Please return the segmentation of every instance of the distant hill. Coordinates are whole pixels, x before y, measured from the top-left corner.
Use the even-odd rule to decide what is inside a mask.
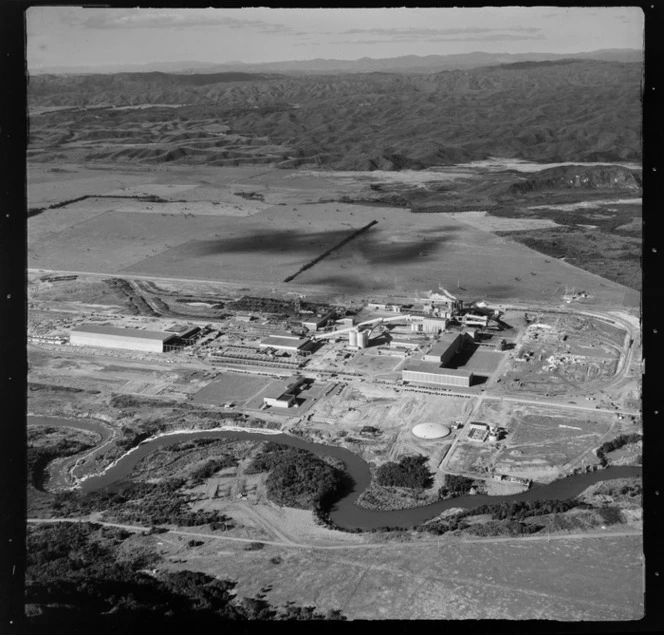
[[[80,157],[92,160],[173,161],[214,164],[237,164],[247,161],[278,164],[284,167],[323,165],[335,169],[376,170],[419,169],[498,156],[545,162],[641,161],[641,63],[579,60],[552,60],[540,62],[516,62],[489,67],[418,74],[378,72],[299,76],[240,73],[175,74],[158,72],[84,75],[50,75],[30,77],[28,102],[33,113],[59,108],[80,109],[75,112],[51,112],[31,120],[31,158]],[[193,125],[199,121],[214,122],[230,131],[210,133]],[[141,107],[151,104],[178,106],[173,108],[131,110],[108,107]],[[187,130],[180,135],[169,131],[175,126]],[[110,109],[85,112],[90,106]]]
[[[467,69],[520,62],[532,62],[551,61],[563,59],[582,59],[628,63],[629,62],[643,62],[643,51],[634,49],[604,49],[595,51],[564,54],[540,53],[535,52],[518,54],[476,52],[461,54],[418,56],[414,55],[376,59],[366,57],[356,60],[316,59],[310,60],[255,63],[232,62],[228,63],[200,62],[165,62],[131,65],[111,65],[98,67],[80,66],[30,68],[31,75],[49,74],[103,74],[127,72],[144,72],[157,71],[175,73],[205,73],[250,72],[303,74],[387,72],[427,73],[439,70]]]

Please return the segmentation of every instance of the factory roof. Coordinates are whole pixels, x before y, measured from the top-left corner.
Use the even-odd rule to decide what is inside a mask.
[[[299,349],[309,342],[309,338],[303,338],[295,336],[270,336],[261,341],[261,346],[268,346],[278,348],[290,348],[295,347]]]
[[[454,334],[447,334],[441,337],[440,341],[435,343],[427,354],[428,355],[441,355],[445,353],[454,343],[461,334],[456,333]]]
[[[286,395],[292,394],[292,391],[296,390],[305,379],[301,377],[295,376],[282,380],[273,382],[260,394],[264,398],[270,398],[277,399]]]
[[[452,369],[441,367],[437,362],[413,361],[403,368],[406,371],[410,371],[430,373],[440,375],[467,377],[472,376],[473,372],[460,369]]]
[[[72,329],[71,333],[81,333],[133,338],[166,341],[177,336],[175,333],[170,333],[159,331],[144,330],[133,328],[126,328],[85,324]]]

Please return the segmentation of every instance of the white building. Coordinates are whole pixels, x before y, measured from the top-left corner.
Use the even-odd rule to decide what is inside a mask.
[[[70,345],[125,349],[150,352],[163,352],[166,343],[178,337],[177,333],[105,326],[91,325],[83,325],[73,329],[70,333]]]
[[[425,384],[467,387],[471,386],[473,379],[473,373],[469,371],[443,368],[434,362],[412,362],[402,370],[402,378],[404,382],[409,382]]]
[[[260,349],[267,349],[271,348],[292,353],[307,353],[310,346],[310,339],[288,334],[281,334],[279,335],[272,335],[261,341],[260,346],[259,344]]]

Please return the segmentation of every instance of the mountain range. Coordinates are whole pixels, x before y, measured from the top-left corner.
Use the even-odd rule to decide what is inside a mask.
[[[458,70],[528,61],[536,62],[566,59],[581,59],[618,62],[643,62],[643,51],[634,49],[603,49],[594,51],[562,54],[532,52],[519,54],[476,52],[461,54],[419,56],[414,55],[377,59],[366,57],[355,60],[321,59],[284,61],[256,63],[232,62],[223,63],[188,61],[159,62],[127,65],[42,67],[29,69],[31,75],[52,74],[87,74],[131,72],[207,73],[246,72],[301,74],[389,72],[414,73],[426,73],[444,70]]]

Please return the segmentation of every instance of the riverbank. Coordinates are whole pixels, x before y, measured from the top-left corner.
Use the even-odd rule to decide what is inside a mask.
[[[641,468],[637,466],[619,466],[571,476],[546,485],[536,486],[525,492],[504,496],[491,496],[484,494],[468,495],[439,501],[419,507],[396,510],[376,510],[364,509],[356,504],[363,492],[371,485],[371,474],[369,465],[359,457],[343,448],[308,442],[300,438],[272,430],[244,428],[237,426],[226,426],[211,430],[189,430],[164,432],[144,441],[124,454],[99,474],[90,474],[78,480],[77,488],[87,491],[98,491],[128,476],[139,461],[153,451],[170,444],[194,439],[215,438],[228,438],[254,440],[269,440],[310,451],[319,456],[328,455],[343,461],[353,484],[349,491],[331,507],[328,513],[323,513],[323,518],[329,518],[332,525],[346,531],[373,531],[388,527],[395,529],[410,529],[418,526],[451,508],[471,509],[482,505],[502,503],[525,502],[540,500],[564,500],[574,498],[590,486],[601,481],[617,478],[641,477]]]

